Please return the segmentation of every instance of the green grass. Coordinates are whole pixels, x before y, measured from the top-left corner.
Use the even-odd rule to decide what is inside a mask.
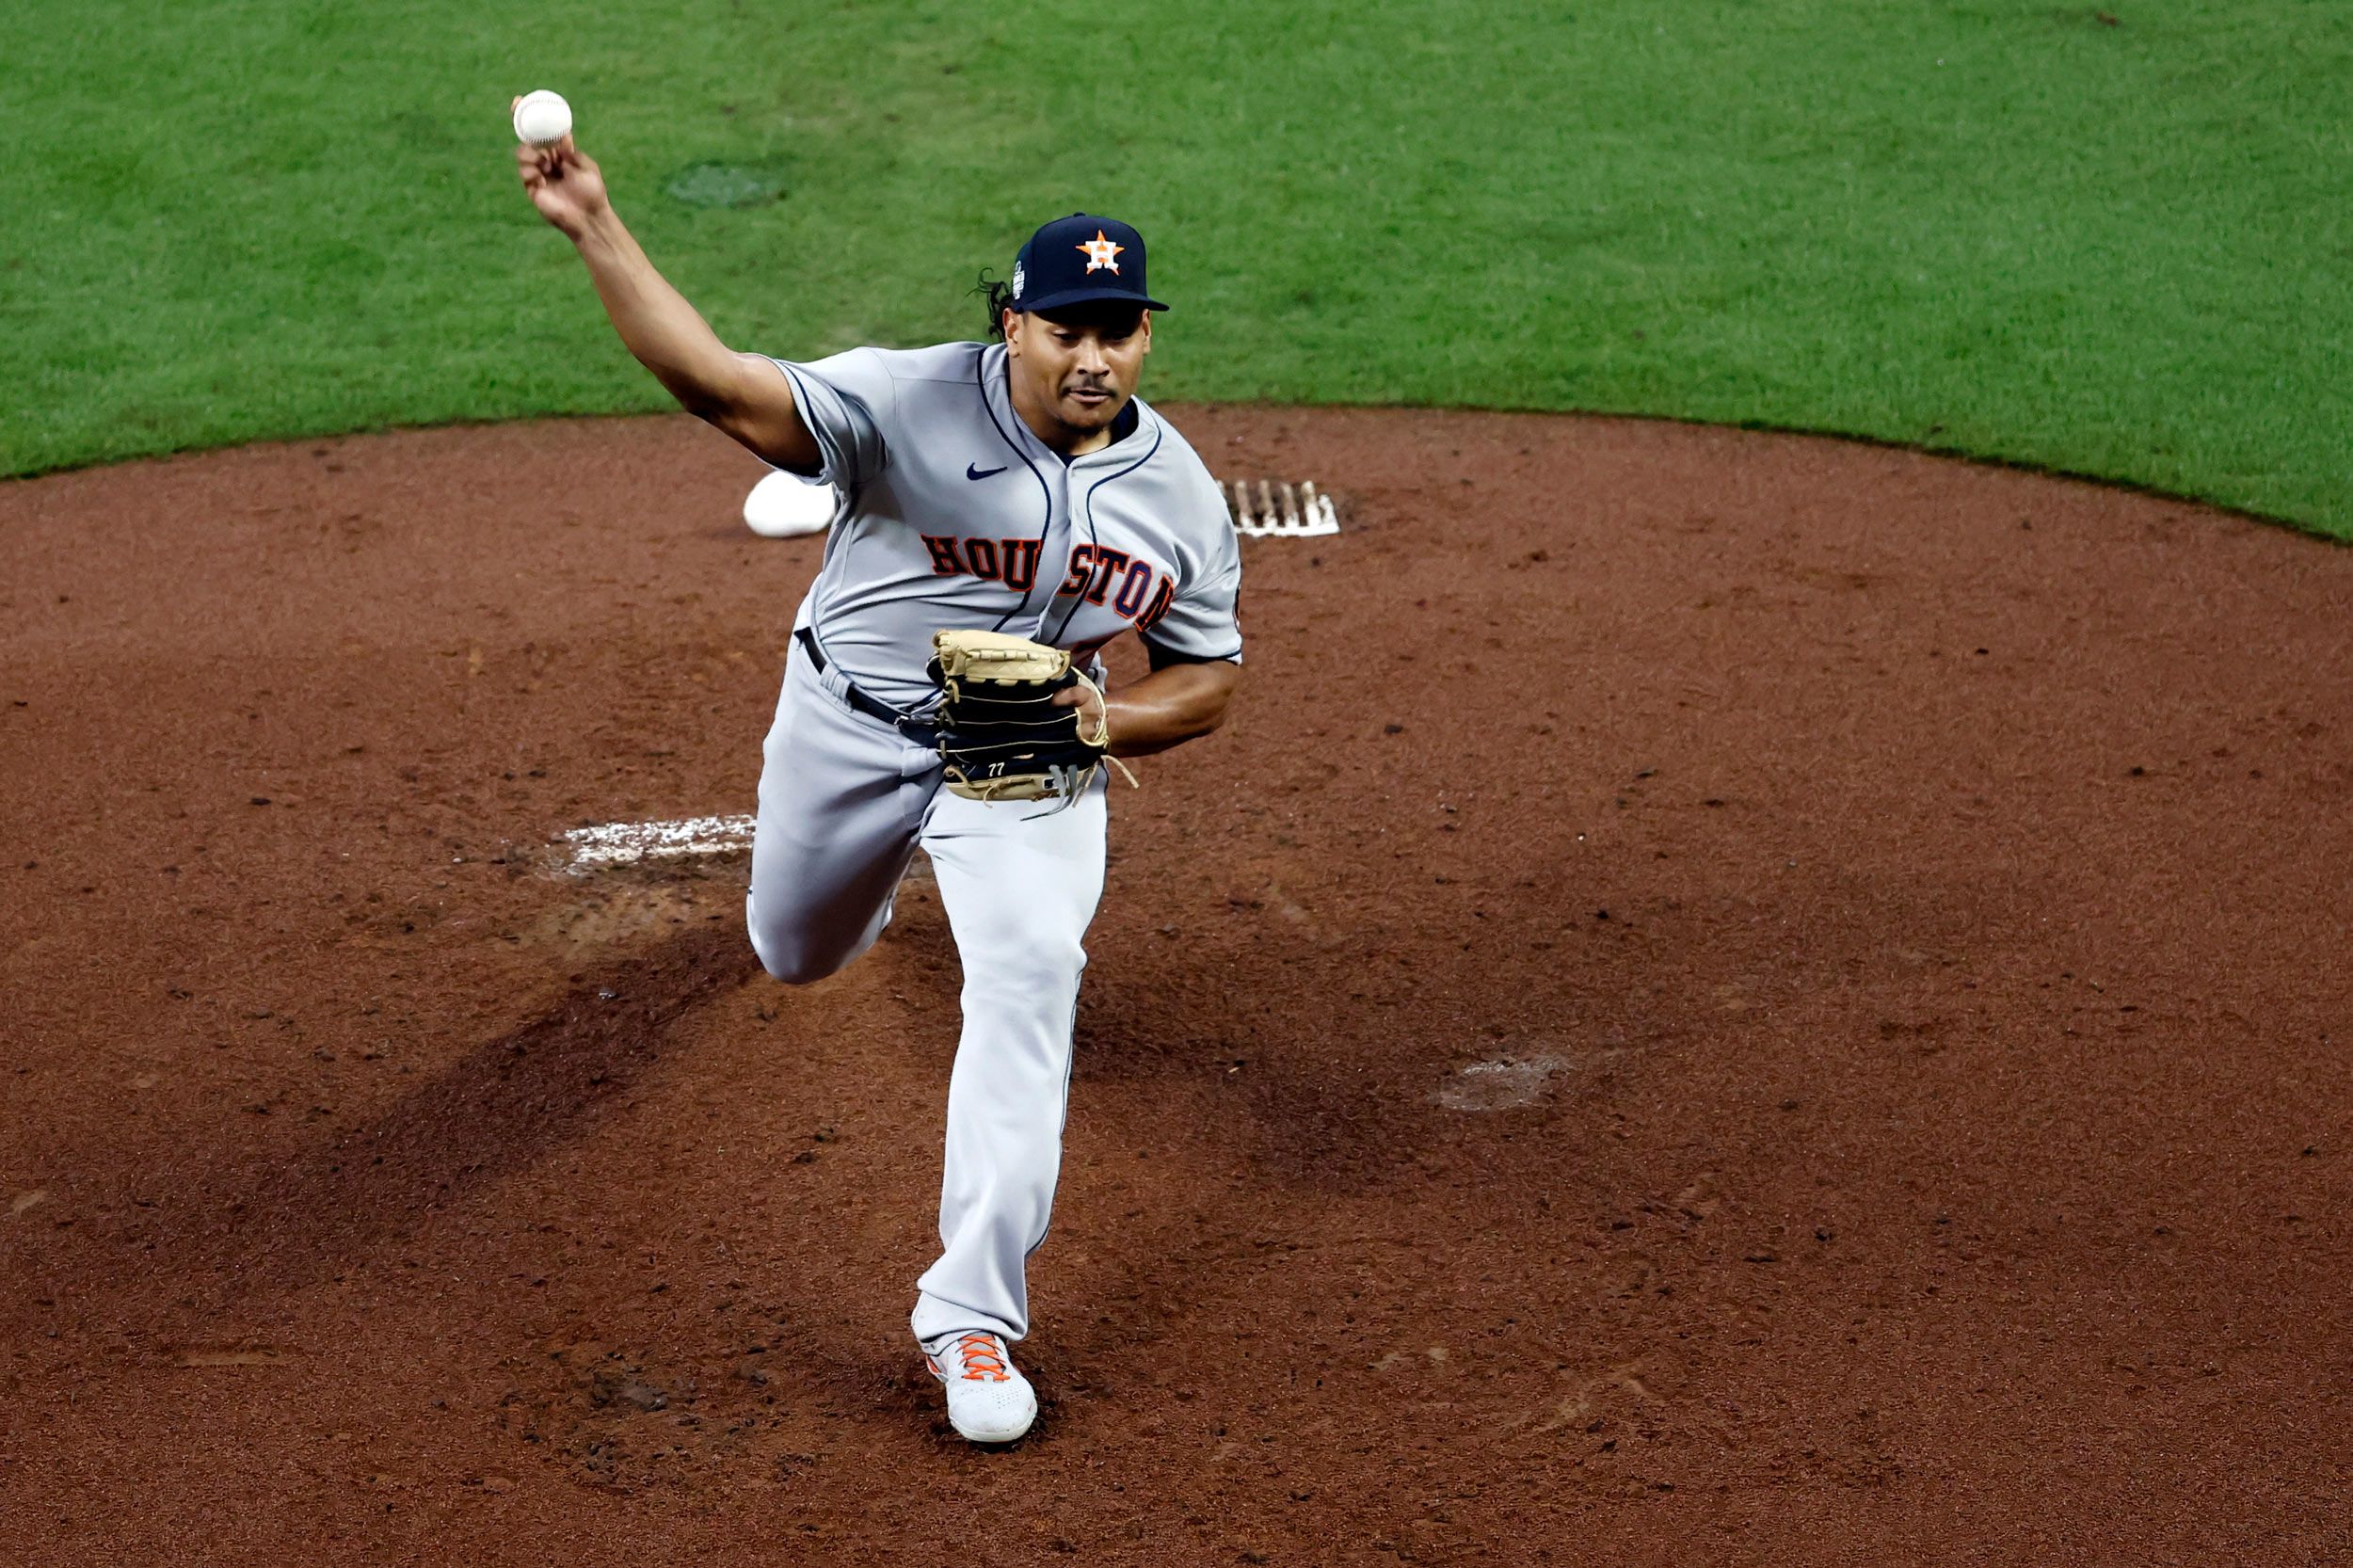
[[[504,112],[512,91],[558,87],[646,247],[733,344],[791,355],[973,334],[979,314],[964,291],[1043,217],[1087,205],[1130,217],[1152,240],[1155,288],[1175,303],[1148,383],[1154,396],[1605,409],[1840,431],[2148,484],[2353,536],[2351,230],[2344,198],[2353,140],[2353,10],[2337,0],[2104,0],[2117,10],[2000,0],[1370,0],[1157,5],[627,0],[602,5],[77,0],[17,14],[0,77],[1,472],[24,472],[197,445],[391,424],[664,407],[607,329],[574,259],[515,188]],[[787,193],[763,207],[696,210],[663,194],[673,174],[705,161],[772,169]]]

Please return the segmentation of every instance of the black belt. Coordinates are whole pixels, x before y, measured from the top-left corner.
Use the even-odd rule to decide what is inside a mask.
[[[928,748],[936,748],[939,727],[918,718],[881,701],[864,691],[845,677],[843,682],[845,699],[854,710],[897,730],[916,744]],[[795,629],[794,637],[809,658],[814,670],[821,674],[827,668],[827,662],[810,627]]]

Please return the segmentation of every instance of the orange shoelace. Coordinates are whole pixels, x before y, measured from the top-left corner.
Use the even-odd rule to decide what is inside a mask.
[[[960,1336],[957,1343],[965,1369],[962,1375],[968,1381],[1008,1381],[1008,1374],[1004,1360],[995,1348],[992,1336],[983,1333],[971,1333]]]

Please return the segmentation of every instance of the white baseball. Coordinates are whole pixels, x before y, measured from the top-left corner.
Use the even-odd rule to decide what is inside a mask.
[[[519,139],[536,146],[551,146],[562,140],[572,129],[572,115],[569,105],[562,96],[552,90],[538,89],[526,94],[518,101],[513,110],[513,126]]]

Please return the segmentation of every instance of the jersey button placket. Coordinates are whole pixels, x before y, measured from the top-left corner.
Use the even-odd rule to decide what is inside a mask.
[[[1036,617],[1039,641],[1059,641],[1067,620],[1057,609],[1057,594],[1068,568],[1069,557],[1076,539],[1075,519],[1071,507],[1071,481],[1070,465],[1057,461],[1049,479],[1051,513],[1039,565],[1037,588],[1043,593]]]

